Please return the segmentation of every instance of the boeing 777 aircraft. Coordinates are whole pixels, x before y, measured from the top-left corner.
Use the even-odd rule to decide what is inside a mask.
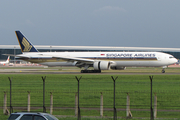
[[[0,61],[0,64],[3,65],[9,64],[9,61],[10,57],[9,55],[6,61]]]
[[[42,65],[51,66],[75,66],[80,68],[84,68],[85,69],[80,71],[83,73],[90,73],[95,72],[100,73],[102,69],[103,70],[107,70],[111,69],[116,70],[123,70],[127,67],[162,67],[162,73],[165,73],[165,68],[169,65],[173,64],[177,62],[177,59],[172,56],[172,55],[164,53],[158,52],[39,52],[27,38],[19,31],[15,31],[21,50],[23,54],[15,55],[15,57],[28,62],[37,63]],[[89,66],[95,68],[92,70],[88,70]]]

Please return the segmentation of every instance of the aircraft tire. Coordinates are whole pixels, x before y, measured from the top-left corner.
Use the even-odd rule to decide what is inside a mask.
[[[162,70],[162,73],[165,73],[165,70]]]

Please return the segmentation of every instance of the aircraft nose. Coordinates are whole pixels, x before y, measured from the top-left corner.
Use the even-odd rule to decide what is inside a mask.
[[[177,63],[178,61],[179,60],[175,58],[174,61],[174,63]]]
[[[178,63],[178,59],[176,59],[176,63]]]
[[[174,64],[178,62],[179,61],[175,58],[171,59],[171,62],[169,63]]]

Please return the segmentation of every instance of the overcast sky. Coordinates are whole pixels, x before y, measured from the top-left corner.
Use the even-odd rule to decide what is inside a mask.
[[[180,0],[0,0],[0,37],[1,45],[17,45],[18,43],[14,30],[19,30],[35,45],[47,45],[82,46],[108,46],[131,47],[159,47],[180,48]]]

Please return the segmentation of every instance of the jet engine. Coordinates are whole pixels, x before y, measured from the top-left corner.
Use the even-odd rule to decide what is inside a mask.
[[[111,69],[114,70],[125,70],[127,68],[125,67],[113,66],[111,66]]]
[[[94,68],[94,70],[109,70],[110,68],[110,62],[108,61],[97,61],[99,62],[94,62],[93,66]]]

